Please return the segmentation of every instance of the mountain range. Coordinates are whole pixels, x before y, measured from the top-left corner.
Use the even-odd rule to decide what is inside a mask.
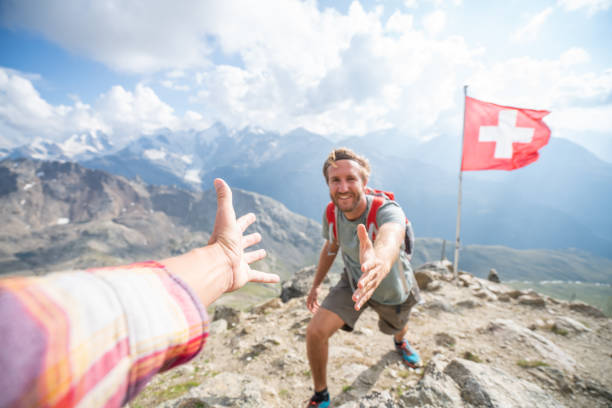
[[[32,273],[39,274],[54,270],[101,266],[153,259],[162,259],[206,244],[213,228],[216,210],[216,196],[214,190],[195,192],[168,186],[147,185],[141,181],[128,179],[97,170],[92,170],[70,162],[56,162],[27,159],[7,160],[0,161],[0,224],[4,227],[0,231],[0,273]],[[315,261],[321,244],[320,225],[305,217],[290,212],[281,203],[256,193],[233,189],[233,202],[238,215],[255,212],[258,220],[247,231],[261,233],[268,256],[255,267],[259,269],[273,271],[285,277],[301,266]]]
[[[198,132],[174,132],[162,130],[151,136],[144,136],[119,148],[107,142],[101,146],[104,135],[96,134],[98,144],[89,148],[81,147],[82,154],[66,155],[64,145],[48,143],[46,154],[40,151],[43,144],[39,140],[37,157],[31,153],[32,145],[4,152],[8,158],[31,157],[77,161],[86,167],[103,170],[156,185],[172,185],[194,191],[209,189],[215,177],[223,177],[231,186],[265,195],[282,202],[289,210],[320,222],[323,208],[329,198],[321,170],[323,160],[334,146],[347,146],[367,155],[372,165],[371,186],[393,191],[413,224],[418,237],[436,237],[454,241],[457,202],[460,137],[440,136],[423,143],[403,139],[401,134],[392,130],[374,133],[364,137],[350,137],[336,143],[301,128],[283,135],[251,128],[235,131],[216,124],[207,130]],[[585,149],[567,140],[554,138],[541,151],[541,158],[530,166],[511,172],[463,172],[461,241],[463,245],[502,245],[518,249],[543,249],[562,250],[573,248],[612,259],[612,216],[608,209],[612,200],[612,164],[602,161]]]

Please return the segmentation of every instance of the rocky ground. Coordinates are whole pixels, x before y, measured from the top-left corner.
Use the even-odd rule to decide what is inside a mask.
[[[338,332],[330,341],[328,381],[333,407],[612,407],[612,320],[590,305],[560,301],[529,291],[518,291],[504,285],[462,273],[456,283],[441,264],[429,264],[416,273],[425,303],[413,309],[409,339],[422,356],[425,367],[414,371],[405,367],[393,348],[391,337],[378,332],[376,313],[365,311],[353,333]],[[156,377],[130,406],[134,407],[303,407],[313,392],[306,352],[305,331],[311,316],[305,306],[305,294],[314,269],[310,268],[297,273],[293,280],[284,283],[282,296],[241,312],[228,307],[218,307],[207,345],[201,354],[189,363]]]

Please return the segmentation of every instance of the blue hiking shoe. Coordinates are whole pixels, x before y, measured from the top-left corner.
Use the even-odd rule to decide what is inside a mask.
[[[417,352],[410,344],[406,339],[403,339],[401,343],[395,343],[395,347],[402,357],[403,362],[409,367],[413,368],[417,368],[421,365],[421,361],[420,357]]]
[[[330,400],[325,400],[317,402],[318,401],[314,401],[314,395],[310,400],[307,406],[307,408],[329,408],[330,406]]]

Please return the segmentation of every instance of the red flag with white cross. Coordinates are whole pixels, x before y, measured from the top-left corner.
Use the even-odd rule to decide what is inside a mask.
[[[513,170],[530,164],[539,158],[538,150],[548,143],[551,132],[547,125],[543,122],[543,118],[551,112],[543,110],[534,110],[503,106],[482,101],[466,96],[463,152],[461,170]]]

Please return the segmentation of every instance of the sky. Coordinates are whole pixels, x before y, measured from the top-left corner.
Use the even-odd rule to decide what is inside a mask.
[[[392,128],[412,139],[427,140],[440,135],[461,135],[464,85],[468,85],[468,96],[504,105],[551,110],[546,120],[555,135],[578,142],[608,161],[606,146],[612,154],[612,0],[413,0],[369,1],[229,0],[219,1],[65,0],[59,3],[42,0],[0,0],[0,148],[31,142],[37,137],[61,141],[73,135],[102,131],[118,144],[165,127],[175,131],[205,129],[218,121],[235,130],[250,127],[284,134],[298,127],[333,138],[365,134]]]

